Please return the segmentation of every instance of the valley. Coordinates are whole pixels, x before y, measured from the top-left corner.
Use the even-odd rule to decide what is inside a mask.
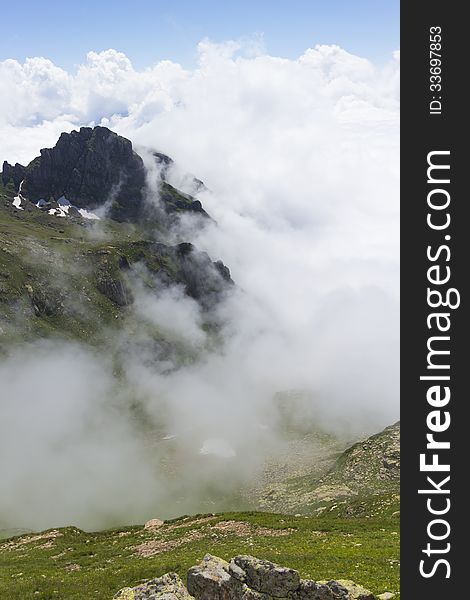
[[[354,423],[339,410],[333,411],[318,391],[279,385],[255,373],[279,338],[267,316],[252,318],[256,304],[232,277],[230,266],[197,247],[203,231],[218,227],[197,196],[206,187],[199,179],[187,176],[192,193],[175,188],[170,157],[150,149],[142,159],[129,141],[104,127],[88,128],[62,135],[54,148],[44,149],[28,166],[4,163],[0,181],[0,351],[3,392],[0,431],[3,456],[8,456],[0,483],[0,599],[111,598],[119,590],[174,571],[184,580],[188,569],[210,552],[224,559],[246,553],[297,569],[302,577],[318,580],[353,579],[377,595],[389,590],[399,599],[399,422],[379,431],[377,416],[361,413]],[[157,529],[142,524],[157,518]],[[257,338],[268,340],[257,349]]]

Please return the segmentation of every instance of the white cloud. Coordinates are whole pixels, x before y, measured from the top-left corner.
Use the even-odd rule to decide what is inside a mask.
[[[317,46],[295,60],[265,55],[261,43],[228,43],[216,45],[204,40],[199,46],[199,65],[191,72],[168,60],[139,72],[123,54],[112,50],[88,54],[86,63],[70,75],[43,58],[30,59],[23,65],[11,60],[0,63],[0,157],[25,163],[37,155],[40,147],[54,144],[60,132],[91,123],[107,125],[139,145],[152,147],[171,155],[181,168],[202,179],[210,190],[198,196],[218,224],[201,232],[188,230],[198,246],[229,266],[240,291],[220,309],[226,321],[226,343],[221,354],[202,353],[200,362],[164,376],[129,358],[127,375],[133,388],[148,399],[148,410],[157,418],[165,405],[173,425],[183,439],[190,427],[203,431],[201,441],[225,437],[236,450],[255,456],[260,450],[258,425],[269,421],[272,396],[282,390],[301,390],[306,396],[302,411],[339,428],[349,424],[353,430],[374,430],[395,420],[398,415],[399,101],[399,53],[382,69],[335,46]],[[198,348],[205,342],[199,313],[191,301],[182,302],[171,292],[153,303],[148,296],[138,296],[137,307],[159,326],[178,321],[173,333]]]
[[[181,167],[203,179],[211,191],[200,194],[205,207],[219,225],[196,237],[198,245],[229,265],[238,284],[270,314],[276,330],[288,334],[294,345],[290,352],[304,352],[310,343],[310,354],[303,354],[305,369],[316,351],[316,316],[332,293],[344,299],[336,309],[350,315],[348,322],[359,318],[349,306],[363,296],[368,303],[370,319],[378,318],[383,324],[382,348],[364,347],[364,369],[368,360],[379,364],[375,372],[396,383],[380,398],[363,398],[366,404],[397,407],[397,367],[390,357],[397,355],[398,299],[398,186],[399,52],[382,69],[336,46],[319,46],[309,49],[295,61],[264,54],[261,41],[213,44],[206,40],[199,44],[199,65],[191,72],[168,60],[137,72],[125,55],[114,50],[90,53],[75,74],[68,74],[43,58],[28,59],[23,65],[10,59],[0,64],[0,107],[1,155],[6,159],[26,162],[38,153],[39,146],[53,144],[60,131],[90,123],[104,123],[141,145],[154,147],[170,154]],[[367,339],[367,319],[357,337]]]

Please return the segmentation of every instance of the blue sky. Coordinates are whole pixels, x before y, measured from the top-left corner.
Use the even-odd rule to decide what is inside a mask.
[[[197,42],[206,37],[215,42],[262,34],[266,49],[270,54],[294,58],[317,43],[338,44],[348,51],[368,58],[382,64],[399,48],[399,0],[250,0],[239,0],[229,3],[222,0],[112,0],[80,0],[73,2],[53,0],[42,2],[26,0],[22,2],[2,2],[2,35],[0,39],[0,59],[13,58],[22,61],[28,56],[45,56],[64,68],[70,69],[82,62],[89,50],[99,51],[114,48],[125,53],[138,68],[149,66],[162,59],[171,59],[191,68],[195,62]]]

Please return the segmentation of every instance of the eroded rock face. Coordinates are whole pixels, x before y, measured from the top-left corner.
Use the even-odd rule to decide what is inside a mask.
[[[171,158],[159,153],[154,154],[155,161],[162,169],[162,179],[159,194],[161,206],[146,201],[147,188],[146,173],[143,160],[134,150],[130,141],[105,127],[84,127],[70,133],[62,133],[54,148],[41,149],[39,156],[26,166],[4,162],[1,177],[4,186],[11,185],[18,191],[21,184],[21,195],[34,204],[43,201],[42,209],[47,210],[63,196],[77,208],[91,210],[101,209],[101,213],[115,220],[134,222],[149,220],[160,222],[165,221],[165,214],[177,215],[183,212],[197,213],[203,217],[208,217],[200,202],[189,195],[179,191],[165,181],[165,173],[172,163]]]
[[[192,600],[192,599],[183,583],[177,574],[173,573],[168,573],[159,578],[150,581],[144,584],[131,588],[124,588],[117,593],[114,597],[115,599],[124,600]]]
[[[77,207],[94,209],[108,202],[110,206],[110,216],[119,220],[126,220],[137,217],[142,208],[142,193],[145,183],[145,169],[141,157],[134,152],[130,141],[104,127],[82,127],[80,130],[62,134],[54,147],[41,150],[40,156],[33,160],[26,169],[21,193],[34,203],[41,199],[58,198],[64,196]]]
[[[14,166],[5,161],[3,164],[2,173],[2,182],[5,187],[11,184],[14,186],[15,190],[18,190],[21,182],[24,178],[26,170],[26,168],[22,165],[17,162]]]

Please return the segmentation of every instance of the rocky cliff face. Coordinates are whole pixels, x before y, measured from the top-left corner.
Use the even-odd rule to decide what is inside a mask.
[[[26,169],[22,164],[17,163],[13,166],[6,161],[3,164],[2,178],[2,182],[5,187],[8,185],[12,185],[15,190],[18,190],[21,183],[25,176]]]
[[[237,556],[229,562],[208,554],[199,565],[190,568],[187,578],[187,589],[177,574],[170,573],[134,588],[123,588],[113,598],[123,600],[296,600],[375,600],[375,596],[369,591],[351,581],[339,580],[332,580],[325,583],[318,583],[312,580],[303,580],[297,571],[246,555]]]
[[[134,151],[130,141],[104,127],[82,127],[80,130],[62,134],[54,147],[40,150],[40,155],[25,167],[19,164],[13,166],[6,162],[3,165],[2,180],[4,186],[13,185],[18,192],[21,183],[21,195],[32,203],[56,201],[63,197],[78,208],[91,210],[106,209],[107,216],[118,221],[138,221],[161,218],[152,206],[145,204],[146,182],[146,172],[142,158]],[[164,181],[166,172],[172,163],[170,158],[160,153],[155,153],[153,157],[162,170],[161,202],[167,212],[187,210],[207,216],[203,210],[200,202],[189,196],[180,192]]]

